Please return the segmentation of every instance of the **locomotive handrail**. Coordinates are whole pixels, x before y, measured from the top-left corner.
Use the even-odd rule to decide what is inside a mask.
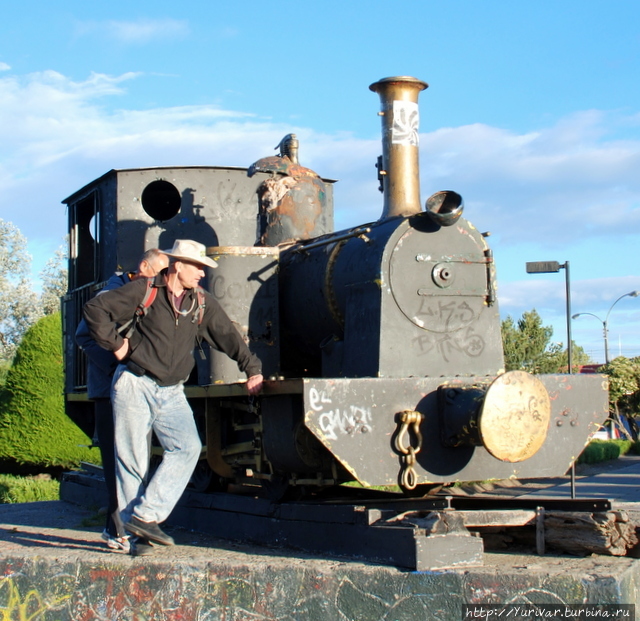
[[[330,244],[347,239],[364,235],[371,232],[371,227],[363,227],[350,232],[336,236],[331,236],[330,238],[301,246],[295,249],[294,252],[300,252]]]

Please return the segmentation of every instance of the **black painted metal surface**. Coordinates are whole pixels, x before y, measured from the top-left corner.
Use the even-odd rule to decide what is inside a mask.
[[[328,377],[390,377],[497,374],[503,365],[499,311],[493,295],[494,268],[483,237],[464,218],[454,227],[439,227],[424,213],[410,218],[394,218],[370,225],[370,232],[307,250],[304,245],[283,252],[281,263],[281,304],[285,345],[295,371],[301,375]]]
[[[564,475],[582,450],[589,437],[606,417],[608,410],[608,396],[605,377],[596,375],[537,375],[549,392],[552,410],[546,440],[538,452],[525,461],[513,463],[497,460],[482,446],[446,447],[441,442],[436,389],[442,385],[455,386],[486,382],[484,377],[454,378],[419,378],[395,379],[373,378],[324,380],[318,379],[304,380],[305,425],[354,477],[366,485],[397,485],[402,465],[401,455],[394,449],[393,437],[399,431],[395,414],[407,410],[420,411],[423,415],[421,426],[423,443],[415,467],[419,484],[494,479],[551,477]],[[518,433],[515,419],[512,433]]]

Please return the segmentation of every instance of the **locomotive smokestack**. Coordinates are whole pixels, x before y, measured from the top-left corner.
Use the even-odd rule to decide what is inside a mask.
[[[428,84],[413,77],[401,76],[385,78],[371,85],[370,90],[379,94],[381,101],[382,133],[383,153],[382,162],[378,164],[381,189],[384,194],[384,204],[381,219],[397,216],[407,216],[421,212],[419,181],[419,167],[418,136],[419,120],[418,97],[420,91],[428,88]]]

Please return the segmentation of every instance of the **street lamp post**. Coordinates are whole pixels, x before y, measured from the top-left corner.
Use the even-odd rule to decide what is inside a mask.
[[[568,373],[572,374],[572,346],[571,323],[571,307],[570,284],[570,265],[568,260],[563,265],[556,261],[546,261],[542,262],[526,262],[526,269],[527,273],[556,273],[565,268],[566,292],[566,310],[567,332],[567,347]]]
[[[594,317],[600,321],[603,325],[604,346],[605,358],[605,363],[610,363],[608,341],[608,324],[609,316],[614,306],[622,299],[626,297],[636,297],[640,296],[640,290],[634,290],[619,297],[614,302],[609,309],[604,320],[592,313],[585,312],[576,314],[572,316],[572,320],[582,315],[589,315]]]
[[[572,374],[572,346],[571,323],[571,307],[570,284],[570,265],[568,260],[564,264],[554,261],[547,261],[545,262],[526,262],[526,269],[527,273],[556,273],[563,268],[565,269],[566,283],[566,309],[567,331],[567,347],[568,373]],[[572,499],[576,499],[575,461],[571,463],[570,482],[570,495]]]

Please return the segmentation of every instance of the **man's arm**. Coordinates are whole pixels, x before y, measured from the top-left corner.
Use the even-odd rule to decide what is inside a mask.
[[[78,325],[75,335],[75,339],[77,344],[85,353],[91,362],[93,364],[105,374],[110,375],[114,372],[119,360],[115,357],[113,352],[108,351],[99,346],[91,335],[90,331],[85,319],[83,318]],[[96,295],[100,295],[108,291],[122,286],[130,281],[128,275],[117,272],[112,275],[103,289],[99,291]]]
[[[259,393],[262,387],[263,383],[263,375],[259,374],[249,377],[246,384],[247,389],[250,395],[255,395]]]
[[[98,345],[91,336],[86,320],[82,319],[79,324],[75,334],[75,339],[78,346],[84,351],[91,363],[95,365],[99,369],[106,375],[111,375],[117,366],[117,360],[112,352],[107,351]]]
[[[122,355],[123,349],[129,347],[125,340],[117,331],[117,327],[132,318],[138,305],[143,298],[146,285],[145,279],[139,279],[131,282],[123,286],[100,294],[87,302],[83,309],[83,315],[91,335],[99,346],[109,351]]]

